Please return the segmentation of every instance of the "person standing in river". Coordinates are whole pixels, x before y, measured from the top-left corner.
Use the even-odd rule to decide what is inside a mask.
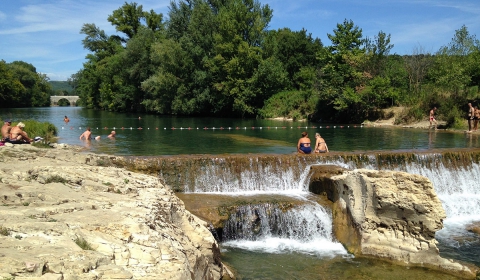
[[[476,131],[477,131],[478,127],[478,123],[480,119],[480,111],[477,106],[474,106],[474,123],[473,130]]]
[[[475,110],[471,103],[468,103],[469,108],[468,110],[468,114],[467,118],[468,122],[468,132],[472,132],[473,120],[474,120]]]
[[[437,130],[437,122],[435,118],[435,113],[437,109],[436,107],[435,107],[430,110],[429,120],[430,122],[429,130],[434,125],[435,130]]]
[[[83,138],[88,141],[89,140],[91,140],[91,131],[90,127],[87,127],[86,131],[81,134],[79,138],[81,141],[82,139]]]
[[[301,133],[302,137],[299,140],[297,145],[297,149],[298,153],[305,154],[310,154],[312,151],[311,146],[311,142],[309,138],[308,139],[308,134],[306,131]]]

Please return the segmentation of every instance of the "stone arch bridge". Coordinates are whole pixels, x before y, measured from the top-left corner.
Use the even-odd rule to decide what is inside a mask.
[[[66,99],[70,104],[70,106],[76,106],[77,101],[80,99],[79,96],[52,96],[50,97],[51,101],[51,106],[57,106],[59,101],[62,99]]]

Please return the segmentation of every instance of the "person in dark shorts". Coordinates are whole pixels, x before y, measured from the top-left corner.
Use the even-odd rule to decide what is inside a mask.
[[[471,103],[468,103],[469,108],[468,110],[468,114],[467,118],[468,122],[468,132],[472,132],[472,128],[474,119],[474,116],[475,110]]]
[[[474,106],[474,121],[473,130],[476,131],[477,131],[478,127],[478,123],[480,119],[480,111],[477,106]]]
[[[25,126],[25,124],[21,122],[19,122],[16,126],[12,127],[10,131],[9,142],[13,144],[28,144],[33,143],[34,139],[29,138],[28,134],[23,130]]]

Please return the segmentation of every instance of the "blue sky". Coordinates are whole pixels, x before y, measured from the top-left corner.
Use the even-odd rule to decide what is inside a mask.
[[[325,46],[330,44],[327,34],[332,34],[338,23],[342,23],[345,19],[353,21],[363,32],[364,37],[373,38],[380,30],[391,35],[391,43],[395,45],[390,53],[405,54],[424,52],[435,53],[440,47],[448,44],[458,29],[464,24],[470,33],[480,39],[480,3],[476,0],[298,0],[294,1],[280,0],[261,0],[260,4],[268,4],[273,10],[273,17],[270,23],[270,30],[287,27],[295,31],[305,29],[315,37],[319,38]],[[79,31],[84,23],[94,23],[110,35],[116,32],[107,20],[108,15],[123,5],[126,1],[100,0],[0,0],[0,58],[8,62],[20,60],[33,64],[39,72],[46,74],[51,80],[65,80],[82,68],[87,51],[83,49],[81,42],[84,37]],[[153,9],[167,18],[170,0],[139,0],[127,2],[136,2],[146,10]]]

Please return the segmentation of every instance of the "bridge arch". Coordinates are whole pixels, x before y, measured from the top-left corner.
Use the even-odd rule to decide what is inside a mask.
[[[51,96],[50,98],[51,102],[51,106],[58,106],[58,102],[62,99],[65,99],[69,101],[70,102],[70,106],[76,106],[77,101],[80,99],[79,96]]]

